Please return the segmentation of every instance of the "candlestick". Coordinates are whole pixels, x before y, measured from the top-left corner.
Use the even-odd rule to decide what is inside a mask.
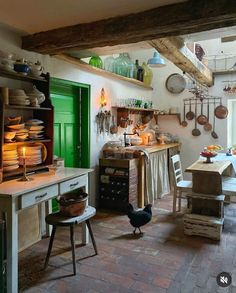
[[[25,151],[25,147],[23,147],[23,174],[22,178],[19,179],[19,181],[29,181],[33,180],[33,179],[26,176],[26,162]]]

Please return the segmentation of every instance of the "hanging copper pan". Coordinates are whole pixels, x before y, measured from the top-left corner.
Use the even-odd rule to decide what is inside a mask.
[[[228,114],[228,110],[227,107],[226,107],[222,105],[222,101],[220,101],[220,105],[215,108],[214,112],[215,116],[219,119],[223,119],[227,118]]]

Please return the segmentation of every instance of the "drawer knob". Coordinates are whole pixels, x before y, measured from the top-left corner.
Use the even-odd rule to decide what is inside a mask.
[[[78,185],[80,183],[77,182],[73,184],[70,184],[71,189],[72,188]]]
[[[47,197],[47,193],[44,193],[44,194],[36,196],[35,199],[35,200],[39,200],[45,197],[46,195]]]

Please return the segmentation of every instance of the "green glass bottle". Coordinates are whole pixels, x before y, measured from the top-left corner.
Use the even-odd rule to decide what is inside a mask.
[[[95,55],[91,57],[89,61],[89,65],[103,69],[101,68],[103,68],[103,64],[102,60],[99,56]]]
[[[143,69],[141,65],[140,67],[138,60],[136,60],[135,65],[136,65],[137,73],[137,80],[144,82],[143,81],[144,69]]]

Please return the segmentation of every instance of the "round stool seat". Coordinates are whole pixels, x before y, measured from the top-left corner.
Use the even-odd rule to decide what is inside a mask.
[[[48,214],[45,219],[46,223],[53,226],[49,244],[47,254],[44,266],[45,270],[48,264],[51,252],[55,234],[57,226],[69,226],[70,228],[70,236],[72,252],[73,266],[73,270],[74,276],[76,273],[75,248],[74,235],[74,228],[75,224],[77,224],[85,222],[89,232],[95,252],[95,255],[99,254],[98,253],[96,243],[93,234],[89,219],[94,216],[95,216],[96,212],[96,208],[89,206],[87,206],[83,214],[79,216],[71,217],[61,215],[61,213],[60,212]]]
[[[94,207],[88,206],[87,206],[83,214],[79,216],[71,217],[61,215],[61,213],[60,212],[54,213],[47,215],[45,219],[46,223],[50,225],[65,226],[76,224],[83,222],[92,217],[95,216],[96,212],[96,210]]]

